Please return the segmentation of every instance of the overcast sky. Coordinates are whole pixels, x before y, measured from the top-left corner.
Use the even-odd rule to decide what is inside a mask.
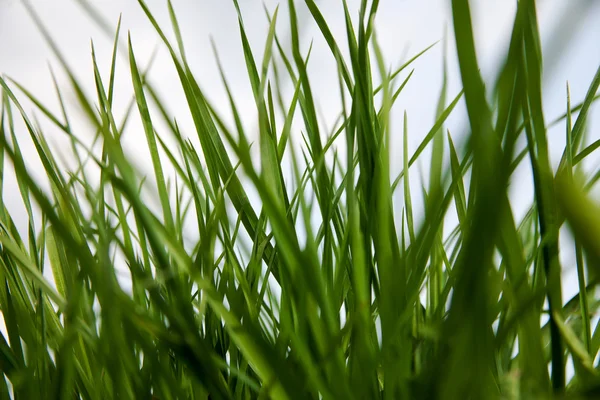
[[[600,0],[547,0],[538,2],[540,27],[545,58],[545,80],[544,106],[548,121],[564,112],[566,103],[565,84],[569,81],[574,104],[582,100],[600,61]],[[244,111],[244,123],[251,128],[255,122],[255,111],[245,68],[233,2],[228,0],[172,0],[181,24],[190,63],[204,91],[224,114],[228,108],[208,37],[214,39],[238,104]],[[449,0],[382,0],[375,28],[388,65],[395,66],[443,37],[447,30],[450,82],[448,97],[453,98],[460,90],[453,37]],[[69,83],[20,0],[0,0],[0,73],[15,79],[33,92],[53,110],[59,111],[47,63],[57,72],[59,84],[66,89]],[[111,39],[85,15],[76,0],[32,0],[30,2],[60,47],[69,65],[86,85],[89,94],[94,95],[90,43],[93,39],[101,71],[107,73],[110,63]],[[392,128],[401,139],[401,117],[405,109],[408,115],[411,154],[432,125],[441,82],[443,46],[438,45],[414,64],[415,73],[394,108]],[[517,1],[501,0],[471,1],[477,49],[484,78],[491,82],[505,52]],[[299,5],[303,31],[303,49],[307,50],[312,39],[314,44],[309,67],[318,105],[324,121],[331,124],[338,111],[339,93],[334,60],[304,7]],[[95,0],[94,4],[111,25],[115,27],[120,13],[123,19],[121,40],[125,43],[126,33],[130,31],[138,62],[144,67],[159,39],[135,0]],[[150,77],[168,101],[170,111],[177,117],[183,129],[191,131],[191,123],[174,69],[165,49],[161,47]],[[261,57],[268,26],[261,0],[239,0],[255,57]],[[343,43],[345,30],[340,0],[318,1],[335,36]],[[511,183],[516,213],[520,217],[531,199],[531,183],[525,170]],[[129,101],[132,90],[126,57],[118,64],[116,108],[121,108]],[[282,3],[279,14],[278,33],[288,42],[287,2],[269,1],[263,2],[272,13],[278,3]],[[549,132],[553,163],[557,162],[564,145],[564,125]],[[165,0],[147,0],[148,4],[165,30],[171,32]],[[463,104],[448,121],[448,127],[458,135],[465,125]],[[592,136],[599,137],[600,108],[596,107],[590,120]],[[132,130],[125,140],[133,148],[145,139],[141,130]],[[402,163],[400,146],[397,157],[392,157],[398,170]],[[9,180],[5,187],[5,198],[15,186]],[[352,11],[355,15],[359,1],[349,1]],[[418,188],[419,171],[411,174]],[[591,161],[588,168],[598,168],[598,162]],[[18,209],[17,202],[8,200],[9,206]],[[27,111],[34,108],[25,102]],[[61,141],[58,136],[49,140]]]

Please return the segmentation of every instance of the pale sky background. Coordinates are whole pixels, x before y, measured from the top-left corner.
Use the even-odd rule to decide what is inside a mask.
[[[545,80],[544,104],[547,122],[564,113],[566,105],[565,84],[570,83],[573,104],[581,102],[600,62],[600,0],[546,0],[537,2],[545,61]],[[181,25],[189,61],[204,91],[226,116],[229,110],[208,37],[213,36],[238,105],[242,108],[245,126],[252,129],[256,124],[254,103],[247,78],[233,2],[228,0],[172,0]],[[445,26],[448,33],[449,100],[459,92],[460,84],[456,61],[449,0],[382,0],[376,26],[379,41],[388,64],[395,67],[434,42],[444,38]],[[0,73],[15,79],[29,89],[54,111],[59,111],[48,66],[52,65],[61,87],[68,88],[68,80],[19,0],[0,0]],[[76,0],[32,0],[30,2],[60,47],[70,66],[86,86],[89,96],[95,96],[90,47],[93,39],[102,74],[108,74],[112,41],[83,13]],[[394,108],[392,123],[396,143],[401,144],[402,115],[405,109],[409,118],[410,154],[414,151],[434,122],[434,114],[442,76],[442,46],[438,45],[413,64],[415,73]],[[480,0],[471,2],[479,61],[484,77],[491,82],[505,53],[517,1],[501,0]],[[303,51],[314,38],[314,45],[309,66],[312,84],[318,106],[329,128],[339,109],[339,91],[333,57],[302,3],[297,1],[303,28]],[[95,0],[94,5],[113,27],[122,12],[122,44],[126,43],[126,34],[130,30],[137,60],[141,67],[145,66],[159,39],[135,0]],[[193,134],[192,124],[174,68],[165,48],[161,46],[150,77],[168,101],[168,108],[177,118],[184,131]],[[261,58],[268,25],[260,0],[239,0],[255,58]],[[511,190],[517,219],[521,218],[532,197],[531,180],[527,173],[528,163],[524,164],[513,180]],[[336,37],[344,44],[345,32],[341,0],[327,0],[318,2]],[[115,109],[121,108],[128,102],[133,91],[127,61],[124,56],[118,63]],[[149,167],[144,133],[132,123],[125,140],[144,166]],[[263,3],[272,12],[280,2],[278,31],[284,43],[289,43],[286,1],[268,0]],[[564,296],[565,301],[576,291],[574,261],[572,254],[567,251],[562,253],[567,281]],[[163,28],[173,39],[165,0],[148,0],[147,3]],[[564,124],[549,132],[552,160],[556,165],[564,145]],[[446,124],[456,139],[465,128],[465,110],[462,102]],[[16,213],[23,212],[14,182],[7,180],[4,194],[8,207]],[[595,107],[589,122],[592,141],[599,137],[600,107]],[[410,171],[415,193],[419,194],[420,176],[429,172],[418,167]],[[396,145],[397,153],[392,155],[395,170],[400,171],[402,163],[401,147]],[[60,133],[48,128],[49,141],[61,144]],[[587,170],[595,172],[600,165],[597,158],[586,163]],[[359,1],[348,1],[354,16],[357,12]],[[19,124],[25,144],[28,135]],[[34,109],[30,103],[24,102],[27,112]],[[22,219],[17,223],[26,224],[25,213]],[[289,94],[293,88],[288,86],[285,90]],[[32,165],[38,162],[31,156]]]

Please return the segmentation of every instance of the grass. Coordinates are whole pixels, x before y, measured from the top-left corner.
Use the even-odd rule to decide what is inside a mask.
[[[117,26],[108,80],[92,51],[96,97],[88,97],[31,6],[29,10],[69,78],[70,88],[55,87],[62,109],[55,114],[24,87],[7,77],[1,77],[0,155],[2,188],[11,165],[29,222],[26,232],[19,230],[0,196],[0,305],[6,328],[0,335],[0,398],[162,399],[459,399],[596,398],[600,392],[600,328],[594,316],[599,305],[594,293],[600,278],[600,207],[589,195],[600,175],[583,169],[581,162],[600,146],[598,140],[586,145],[586,121],[600,84],[600,67],[582,103],[573,106],[568,94],[565,115],[551,122],[542,109],[542,59],[535,0],[519,0],[508,50],[496,82],[484,82],[479,72],[468,0],[452,0],[453,23],[463,91],[449,94],[445,74],[433,126],[414,153],[409,153],[406,113],[402,149],[391,148],[390,137],[401,133],[389,124],[395,102],[413,73],[406,70],[428,48],[391,72],[378,45],[375,18],[379,2],[362,1],[357,20],[343,1],[347,36],[335,38],[314,0],[304,1],[337,63],[342,110],[332,133],[320,123],[307,67],[311,55],[301,49],[296,3],[288,0],[288,15],[267,9],[270,26],[260,58],[252,52],[237,1],[241,44],[258,117],[258,141],[252,143],[224,74],[233,128],[208,99],[187,60],[175,10],[169,1],[171,28],[158,25],[146,3],[138,2],[170,53],[196,132],[184,133],[139,65],[130,39],[126,53],[134,96],[126,116],[119,121],[113,112],[116,67],[122,33]],[[120,141],[130,119],[140,117],[153,169],[147,175],[138,170]],[[525,163],[532,173],[534,200],[523,220],[516,221],[508,189],[516,168]],[[559,252],[569,245],[576,254],[578,294],[563,300]],[[81,137],[64,102],[65,90],[75,92],[79,107],[95,133],[92,146]],[[550,165],[547,129],[552,124],[564,124],[566,144],[558,169]],[[462,99],[466,104],[469,130],[458,137],[444,129],[445,122]],[[421,196],[413,196],[408,172],[417,160],[428,165],[428,183]],[[48,126],[67,135],[71,148],[61,150],[76,166],[70,168],[47,141]],[[33,174],[30,155],[24,155],[21,136],[28,133],[45,175]],[[282,18],[289,19],[291,52],[275,32]],[[401,175],[391,175],[390,154],[403,154]],[[23,110],[23,100],[32,101],[45,124]],[[415,215],[413,200],[423,198],[424,216]],[[572,231],[574,240],[558,239],[564,225]],[[280,91],[286,82],[294,88],[291,98]],[[574,373],[566,374],[567,360],[573,361]],[[190,225],[197,234],[191,240],[186,232]],[[24,120],[24,131],[17,129],[16,119]]]

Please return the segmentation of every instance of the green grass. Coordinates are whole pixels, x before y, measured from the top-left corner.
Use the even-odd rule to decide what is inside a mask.
[[[175,10],[169,2],[171,27],[159,26],[145,2],[139,3],[171,56],[195,131],[185,135],[139,64],[131,40],[119,50],[123,33],[116,27],[112,60],[98,60],[92,50],[96,96],[89,98],[32,7],[27,7],[70,80],[67,89],[55,84],[61,110],[54,112],[37,100],[36,94],[5,76],[1,78],[0,180],[3,196],[15,196],[3,186],[12,169],[29,223],[26,231],[19,230],[0,196],[0,306],[6,327],[0,334],[0,398],[31,399],[248,399],[493,399],[596,398],[600,392],[600,328],[593,318],[600,304],[594,295],[600,276],[600,206],[589,197],[600,175],[583,169],[581,161],[593,154],[600,142],[586,143],[586,121],[600,84],[600,67],[581,105],[565,99],[566,114],[553,121],[542,110],[542,59],[535,0],[519,0],[508,50],[496,81],[486,83],[480,76],[468,0],[452,0],[452,14],[462,91],[450,94],[444,73],[434,124],[414,153],[409,152],[407,114],[402,128],[389,125],[394,105],[412,74],[408,69],[428,48],[391,72],[378,45],[374,19],[379,2],[363,1],[356,17],[343,1],[347,35],[335,38],[314,0],[304,1],[336,62],[342,108],[335,129],[329,133],[320,121],[309,72],[310,54],[301,45],[295,1],[288,1],[285,15],[277,9],[266,10],[269,23],[263,54],[253,54],[238,4],[235,0],[247,74],[258,115],[258,138],[253,141],[220,65],[231,115],[220,115],[188,63]],[[508,191],[515,169],[524,163],[531,172],[534,198],[523,220],[516,220]],[[140,117],[152,168],[142,175],[121,142],[128,120]],[[559,251],[568,246],[576,253],[578,292],[572,299],[563,299]],[[134,94],[128,113],[119,121],[113,112],[116,73],[130,75]],[[550,164],[547,129],[554,124],[565,125],[566,146],[558,169]],[[75,92],[78,107],[95,133],[92,146],[74,126],[63,97]],[[445,131],[445,123],[458,103],[465,100],[469,130],[464,136]],[[418,161],[427,166],[428,181],[420,196],[412,193],[408,170]],[[44,171],[43,181],[22,149],[22,136],[28,134]],[[71,145],[58,152],[48,143],[47,129],[60,130]],[[290,28],[291,48],[279,38],[275,28],[285,18]],[[402,154],[402,173],[392,174],[390,154]],[[127,54],[129,71],[116,71],[118,54]],[[573,232],[573,241],[558,237],[565,224]],[[391,148],[391,135],[402,135],[402,148]],[[35,113],[25,113],[22,101],[34,102]],[[291,98],[280,91],[285,84],[294,88]],[[573,361],[574,374],[566,374],[567,360]],[[189,227],[198,233],[190,244]],[[108,79],[99,72],[109,66]]]

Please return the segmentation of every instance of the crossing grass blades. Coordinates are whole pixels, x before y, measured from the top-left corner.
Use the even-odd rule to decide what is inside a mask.
[[[0,306],[6,327],[0,336],[0,397],[20,399],[461,399],[597,398],[600,392],[598,306],[595,290],[600,274],[600,205],[590,197],[600,173],[583,169],[582,164],[600,145],[587,139],[586,121],[600,84],[599,68],[581,104],[572,104],[565,94],[565,115],[545,116],[542,107],[542,60],[535,0],[519,0],[508,48],[496,81],[484,82],[479,71],[468,0],[452,0],[453,31],[463,90],[449,94],[445,76],[430,130],[415,151],[408,151],[408,128],[389,124],[396,100],[411,77],[412,65],[428,48],[391,71],[378,45],[375,18],[379,2],[363,0],[358,11],[339,1],[346,24],[346,36],[334,37],[315,0],[303,1],[336,63],[342,108],[333,131],[321,124],[308,70],[311,60],[299,31],[297,1],[266,12],[270,26],[261,57],[252,52],[237,0],[233,0],[238,13],[240,37],[249,81],[255,101],[258,131],[250,129],[223,74],[223,84],[229,94],[228,114],[211,103],[187,58],[175,11],[169,2],[171,26],[160,26],[144,1],[139,3],[172,59],[194,128],[184,133],[140,64],[134,48],[117,25],[111,60],[93,59],[94,96],[86,93],[32,6],[25,2],[71,85],[55,88],[61,108],[46,107],[35,92],[4,75],[1,80],[0,157],[2,167],[0,209]],[[516,168],[525,163],[531,173],[535,196],[524,218],[517,220],[507,192]],[[127,123],[139,117],[152,163],[150,173],[141,172],[120,139],[132,134]],[[134,96],[124,118],[113,112],[116,73],[130,75]],[[558,124],[565,127],[566,146],[558,169],[550,165],[547,129]],[[445,122],[461,100],[467,105],[467,133],[446,131]],[[5,205],[6,197],[20,194],[29,226],[20,230]],[[569,300],[562,295],[561,270],[577,268],[579,294]],[[412,195],[408,172],[419,160],[429,176],[420,196]],[[31,140],[44,173],[34,170],[22,147],[24,139]],[[47,131],[64,133],[72,147],[53,151]],[[75,112],[84,115],[94,134],[92,143],[72,122]],[[570,245],[576,256],[575,266],[561,265],[559,254]],[[389,164],[391,155],[403,155],[403,167],[398,175]],[[19,193],[9,193],[6,177],[14,171]],[[412,198],[423,199],[424,216],[414,215]],[[117,70],[117,59],[125,54],[130,70]],[[574,240],[558,239],[563,225],[571,230]],[[66,106],[65,96],[75,94],[77,111]],[[289,26],[289,37],[279,38],[275,26]],[[390,138],[403,137],[402,146],[393,149]],[[90,4],[82,3],[97,22],[102,23]],[[25,113],[24,101],[36,109]],[[66,153],[74,169],[60,158]]]

